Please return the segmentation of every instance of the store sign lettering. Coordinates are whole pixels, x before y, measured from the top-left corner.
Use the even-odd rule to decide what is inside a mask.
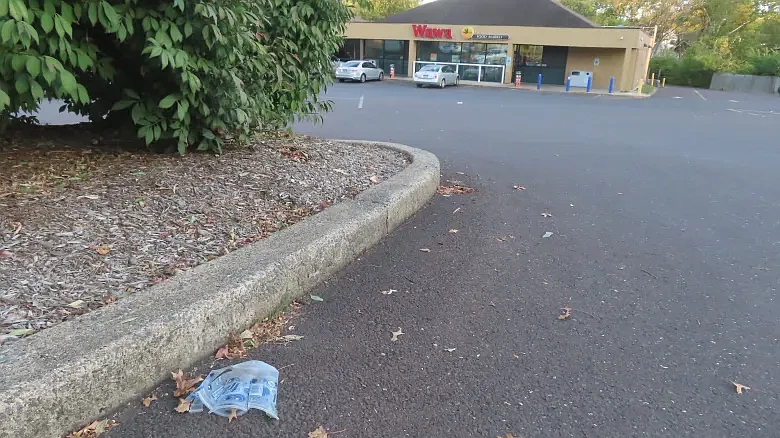
[[[414,36],[419,38],[442,39],[453,39],[452,33],[452,29],[440,28],[432,28],[425,25],[412,25]]]

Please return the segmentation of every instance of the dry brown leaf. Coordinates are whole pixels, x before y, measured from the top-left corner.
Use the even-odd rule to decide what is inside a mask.
[[[458,233],[459,230],[455,229],[451,229],[447,232],[454,234]]]
[[[64,438],[94,438],[98,437],[112,428],[120,424],[114,420],[103,420],[101,421],[94,421],[80,430],[69,434]]]
[[[231,411],[228,417],[229,424],[233,419],[237,419],[237,411],[235,408],[231,408]]]
[[[381,181],[379,177],[375,175],[369,178],[370,182],[374,184],[378,184]]]
[[[523,191],[527,189],[524,186],[516,185],[512,187],[516,190],[518,190]]]
[[[143,399],[142,402],[142,403],[145,407],[149,407],[150,406],[152,402],[157,400],[157,398],[156,394],[152,393],[151,396],[148,397]]]
[[[100,245],[101,246],[96,247],[95,251],[100,255],[106,255],[110,253],[111,249],[108,245],[104,244]]]
[[[229,349],[227,345],[222,347],[215,353],[215,360],[229,359],[228,354],[229,356]]]
[[[84,305],[84,301],[82,300],[77,300],[73,302],[72,302],[66,306],[76,309],[82,308]]]
[[[304,336],[300,335],[289,334],[287,335],[280,336],[274,339],[274,342],[281,343],[287,343],[300,340],[304,338]]]
[[[741,395],[743,392],[743,390],[750,390],[751,388],[747,386],[737,383],[732,381],[732,382],[735,387],[736,392]]]
[[[326,430],[323,426],[320,425],[314,430],[308,434],[308,438],[328,438],[328,434]]]
[[[476,190],[473,188],[464,186],[457,184],[450,186],[439,186],[437,190],[438,194],[446,196],[450,196],[456,194],[469,194],[474,192]]]
[[[564,320],[570,318],[572,309],[568,306],[566,306],[561,308],[562,311],[560,315],[558,315],[557,319],[560,320]]]
[[[432,251],[428,248],[422,248],[420,249],[419,250],[419,251],[427,253],[429,253]]]
[[[240,338],[245,340],[248,339],[252,339],[254,338],[254,334],[251,330],[247,329],[240,334]]]
[[[195,385],[204,379],[200,376],[190,379],[186,379],[184,374],[182,370],[180,370],[176,373],[172,373],[172,380],[174,380],[176,384],[176,389],[174,393],[174,397],[179,397],[187,395],[195,390]]]
[[[186,401],[185,399],[179,398],[179,404],[175,409],[176,412],[181,413],[185,413],[189,411],[191,403]]]

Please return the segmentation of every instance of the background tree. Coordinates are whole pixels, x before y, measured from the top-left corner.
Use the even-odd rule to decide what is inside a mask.
[[[416,7],[420,5],[420,0],[369,0],[360,5],[355,5],[355,14],[364,19],[370,21],[375,21]]]

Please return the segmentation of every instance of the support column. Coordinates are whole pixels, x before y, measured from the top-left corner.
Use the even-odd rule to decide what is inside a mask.
[[[408,62],[407,63],[407,77],[412,78],[414,74],[414,63],[416,60],[416,40],[410,40],[408,45],[409,49],[409,53],[407,55]]]

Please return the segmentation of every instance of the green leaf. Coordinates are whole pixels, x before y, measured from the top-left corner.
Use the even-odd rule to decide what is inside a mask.
[[[23,0],[8,0],[9,13],[15,20],[20,21],[26,21],[28,12]]]
[[[57,15],[54,16],[54,20],[55,28],[56,32],[61,38],[65,36],[66,32],[65,33],[65,28],[63,24],[63,20],[61,16]]]
[[[119,24],[119,17],[116,11],[111,4],[104,0],[101,3],[101,8],[104,14],[110,25],[109,27],[113,29]]]
[[[45,65],[44,65],[41,70],[42,70],[42,75],[46,81],[49,85],[55,80],[57,76],[57,72],[53,69]]]
[[[12,336],[19,337],[23,337],[35,333],[35,329],[26,328],[22,328],[24,329],[17,329],[11,330],[8,334]]]
[[[73,12],[73,8],[67,2],[63,1],[62,3],[61,1],[61,15],[66,22],[72,23],[74,20]]]
[[[12,40],[13,34],[13,30],[16,28],[14,20],[7,20],[3,25],[0,31],[0,36],[3,42],[13,42]]]
[[[89,103],[90,101],[88,93],[85,87],[81,85],[78,85],[78,97],[80,102],[83,103]]]
[[[170,31],[170,37],[173,42],[181,42],[183,39],[183,35],[175,24],[172,24],[169,33]]]
[[[92,60],[89,56],[81,52],[77,52],[78,65],[81,70],[86,71],[89,67],[93,65],[93,61]]]
[[[90,3],[89,7],[88,8],[88,14],[89,20],[90,22],[93,26],[97,24],[98,20],[98,4],[96,3]]]
[[[185,117],[189,108],[189,103],[185,100],[178,102],[177,109],[177,115],[179,119],[180,120],[184,120]]]
[[[191,23],[187,22],[184,26],[184,33],[185,37],[188,37],[192,35],[193,31],[193,27]]]
[[[54,29],[54,22],[53,15],[48,13],[44,12],[40,18],[41,26],[42,29],[47,33],[52,32],[50,31]]]
[[[7,0],[0,0],[0,17],[5,17],[8,15],[9,9],[9,1]],[[0,109],[3,106],[0,102]],[[0,95],[1,99],[2,95]]]
[[[315,295],[310,295],[311,300],[314,301],[318,302],[322,302],[325,300],[319,296]]]
[[[160,108],[165,109],[170,108],[178,99],[176,95],[172,94],[170,94],[161,100],[158,105]]]
[[[28,56],[26,63],[26,68],[32,78],[36,78],[40,74],[41,70],[41,64],[39,58],[32,56]]]
[[[130,100],[120,100],[113,105],[111,109],[113,111],[118,111],[123,110],[130,107],[131,106],[136,103],[136,101]]]
[[[30,83],[30,91],[33,97],[38,101],[42,100],[44,97],[44,91],[40,84],[39,85],[37,81],[34,81]]]
[[[8,95],[4,90],[0,89],[0,110],[1,110],[10,105],[10,98]]]
[[[15,89],[17,93],[22,94],[26,93],[29,89],[29,81],[27,76],[25,75],[21,75],[23,76],[18,76],[15,82]]]
[[[11,60],[11,64],[12,68],[15,72],[19,72],[23,71],[26,65],[27,56],[25,55],[13,54]]]
[[[131,89],[125,89],[123,90],[125,94],[126,95],[135,100],[140,100],[140,97],[138,93]]]
[[[64,90],[68,93],[72,95],[77,95],[77,83],[75,77],[71,73],[66,70],[62,70],[60,73],[60,81]]]
[[[145,106],[140,103],[136,103],[131,111],[131,116],[133,121],[137,126],[141,121],[146,120],[146,110]]]

